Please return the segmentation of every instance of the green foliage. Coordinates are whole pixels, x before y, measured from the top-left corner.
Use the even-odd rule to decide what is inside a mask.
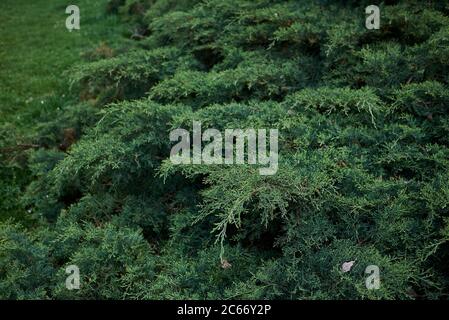
[[[100,99],[101,103],[109,102],[117,99],[119,100],[137,98],[142,97],[151,87],[155,83],[168,76],[172,75],[180,68],[185,68],[194,67],[195,63],[192,58],[181,56],[181,52],[176,48],[161,48],[149,51],[143,50],[131,51],[110,59],[96,61],[90,64],[80,65],[70,71],[71,82],[80,84],[84,98],[93,98]]]
[[[38,132],[43,133],[48,145],[58,144],[59,118],[76,130],[77,140],[65,152],[39,149],[32,152],[27,165],[34,178],[22,200],[40,226],[29,235],[8,224],[0,229],[6,242],[1,242],[0,256],[19,264],[21,269],[44,270],[35,280],[27,278],[16,288],[12,280],[18,275],[11,269],[0,274],[6,297],[152,299],[435,299],[447,297],[449,290],[448,276],[449,154],[447,9],[439,3],[410,1],[381,6],[381,30],[364,29],[364,6],[355,1],[319,1],[306,3],[299,1],[229,1],[111,0],[109,10],[119,13],[146,30],[135,48],[109,58],[86,62],[67,72],[82,101],[62,110],[54,121],[43,121]],[[193,121],[201,121],[204,128],[279,128],[279,170],[274,176],[261,176],[256,165],[173,165],[170,161],[170,130],[181,127],[190,130]],[[82,274],[80,291],[66,291],[64,267],[70,264],[78,265]],[[365,268],[370,265],[380,266],[381,289],[367,290]],[[17,256],[21,250],[32,257],[33,265],[24,265]],[[349,273],[341,270],[343,262],[356,261]]]
[[[66,265],[78,265],[81,275],[81,283],[80,290],[68,291],[65,286],[66,275],[63,267],[54,279],[58,284],[53,293],[56,298],[69,299],[100,299],[141,298],[145,293],[144,289],[150,286],[155,277],[155,259],[152,248],[144,239],[141,232],[123,227],[119,227],[108,224],[100,227],[89,224],[81,226],[68,220],[58,231],[58,235],[52,241],[52,245],[58,247],[58,251],[54,253],[54,257],[58,257]]]
[[[49,252],[49,248],[42,243],[36,241],[37,236],[32,236],[26,233],[17,225],[7,222],[0,224],[0,299],[44,299],[48,298],[49,288],[52,284],[52,278],[55,271],[48,258]]]

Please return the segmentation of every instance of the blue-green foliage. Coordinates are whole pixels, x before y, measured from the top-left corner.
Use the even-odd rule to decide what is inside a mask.
[[[49,149],[35,151],[28,161],[35,178],[23,200],[42,225],[31,233],[9,223],[0,227],[0,281],[2,297],[10,298],[221,299],[227,298],[270,299],[440,299],[449,293],[447,260],[449,233],[449,90],[448,7],[437,2],[397,1],[381,7],[381,30],[364,29],[364,6],[348,1],[281,1],[255,0],[209,1],[111,1],[110,10],[126,16],[146,30],[135,48],[111,58],[84,64],[72,70],[71,81],[82,92],[80,100],[94,100],[101,110],[93,115],[80,105],[72,118],[81,138],[66,154]],[[260,176],[256,166],[171,165],[169,130],[180,127],[190,129],[193,121],[201,121],[204,128],[279,128],[279,170],[274,176]],[[81,291],[69,291],[64,287],[65,265],[78,264],[81,272]],[[365,286],[367,265],[378,265],[381,272],[381,289],[369,291]],[[342,263],[356,260],[351,272],[343,273]],[[80,122],[82,112],[96,121],[94,125],[88,121]],[[41,131],[57,126],[57,122],[46,122]],[[6,264],[15,264],[16,268],[2,268]]]

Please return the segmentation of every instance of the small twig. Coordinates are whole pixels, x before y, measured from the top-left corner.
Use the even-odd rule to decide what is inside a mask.
[[[0,151],[1,153],[5,152],[20,151],[21,151],[34,148],[38,148],[42,147],[40,145],[32,144],[17,144],[19,145],[9,147],[1,148],[0,147]]]

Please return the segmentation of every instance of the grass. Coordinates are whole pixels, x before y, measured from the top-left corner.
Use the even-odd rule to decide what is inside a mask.
[[[64,104],[68,86],[64,73],[76,64],[82,62],[82,54],[90,49],[105,45],[113,48],[119,43],[123,43],[123,24],[114,16],[105,14],[105,7],[107,0],[78,0],[74,3],[61,0],[0,0],[0,145],[14,144],[18,141],[26,141],[27,137],[32,135],[33,129],[42,113],[49,117],[59,105]],[[20,197],[25,187],[32,179],[25,165],[0,161],[0,221],[11,218],[23,222],[27,221],[27,214],[20,204]],[[80,9],[81,29],[69,32],[64,24],[68,15],[64,11],[69,4],[76,4]]]

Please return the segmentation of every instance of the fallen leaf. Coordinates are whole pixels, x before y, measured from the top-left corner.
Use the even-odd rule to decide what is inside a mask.
[[[225,258],[223,261],[222,259],[221,266],[223,269],[227,269],[231,267],[232,266]]]
[[[342,265],[342,271],[345,272],[349,272],[354,264],[355,263],[355,259],[354,261],[344,262]]]

